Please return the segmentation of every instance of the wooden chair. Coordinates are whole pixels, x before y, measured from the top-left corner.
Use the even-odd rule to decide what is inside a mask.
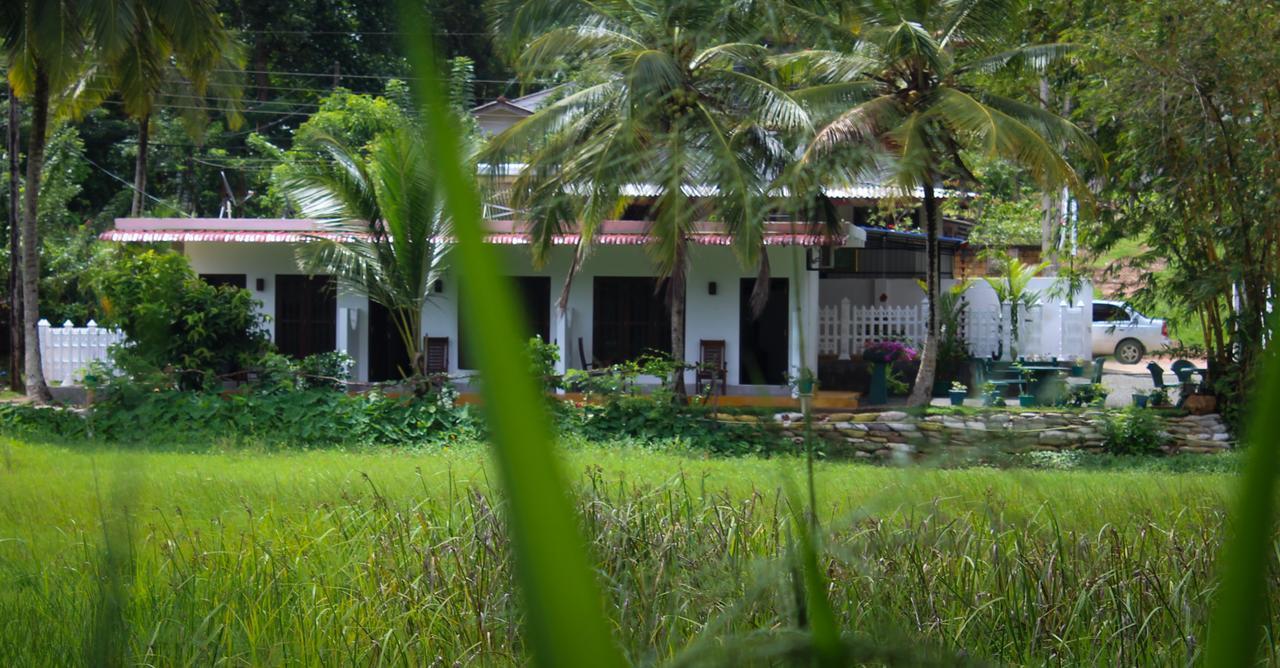
[[[696,391],[701,395],[704,385],[709,386],[709,391],[712,396],[723,394],[727,374],[725,357],[726,345],[725,340],[700,340],[700,357],[695,376],[696,380]]]
[[[425,357],[424,371],[427,375],[440,374],[447,374],[449,370],[449,337],[425,337],[425,344],[423,348]]]

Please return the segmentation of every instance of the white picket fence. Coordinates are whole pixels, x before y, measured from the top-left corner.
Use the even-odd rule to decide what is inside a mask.
[[[60,327],[54,327],[45,319],[38,321],[42,369],[47,382],[57,381],[64,385],[76,384],[82,380],[84,369],[95,360],[109,361],[108,350],[111,345],[124,340],[124,334],[117,330],[100,327],[92,319],[83,327],[76,327],[68,320]]]
[[[1016,349],[1018,356],[1072,357],[1089,355],[1089,324],[1083,308],[1054,305],[1049,307],[1037,306],[1019,311],[1019,334],[1015,345],[1011,338],[1010,306],[975,308],[971,303],[960,322],[961,334],[968,344],[972,356],[983,357],[998,355],[1008,359]],[[858,354],[870,343],[886,339],[902,340],[919,347],[924,343],[927,323],[927,302],[906,306],[857,306],[844,299],[839,303],[820,307],[818,325],[819,354],[848,359]],[[1048,311],[1057,315],[1049,319]]]

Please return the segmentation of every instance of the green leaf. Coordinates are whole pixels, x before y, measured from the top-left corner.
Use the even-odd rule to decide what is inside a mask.
[[[474,327],[469,330],[481,371],[493,452],[507,499],[507,516],[515,556],[517,577],[524,600],[528,640],[537,663],[546,666],[621,666],[624,661],[612,638],[595,576],[577,521],[540,391],[528,373],[529,363],[516,314],[521,312],[497,254],[484,243],[480,199],[473,172],[464,171],[457,119],[451,116],[446,95],[436,79],[441,66],[433,49],[431,22],[419,5],[403,0],[398,4],[406,34],[414,36],[404,40],[408,57],[417,74],[414,91],[425,121],[428,150],[438,168],[447,211],[454,223],[458,267],[468,286],[469,299],[462,305]]]

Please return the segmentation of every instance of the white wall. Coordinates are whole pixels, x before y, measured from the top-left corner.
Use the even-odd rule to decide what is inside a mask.
[[[582,337],[585,357],[592,359],[593,279],[597,276],[653,276],[652,263],[644,246],[604,246],[596,248],[575,277],[564,316],[558,312],[558,302],[572,258],[572,247],[556,247],[545,266],[534,269],[527,246],[500,246],[496,248],[511,276],[548,276],[551,282],[551,340],[561,346],[562,369],[581,367],[577,342]],[[755,267],[742,267],[729,247],[695,246],[690,249],[686,319],[686,360],[698,361],[700,339],[725,340],[728,385],[739,385],[739,278],[756,276]],[[262,303],[261,312],[274,317],[276,274],[300,274],[294,256],[295,244],[227,243],[187,243],[184,250],[196,272],[246,274],[247,286]],[[773,278],[789,278],[789,374],[799,374],[802,348],[812,369],[817,367],[817,272],[806,271],[803,248],[777,247],[768,249]],[[357,360],[355,378],[368,379],[368,307],[366,298],[340,293],[338,300],[337,343]],[[442,293],[434,293],[424,312],[425,334],[450,338],[450,371],[461,371],[458,366],[458,278],[455,272],[445,271]],[[708,282],[718,283],[717,295],[709,295]],[[256,291],[255,284],[260,277],[265,281],[264,290]],[[795,304],[802,304],[803,325]],[[801,346],[801,331],[807,340]],[[274,323],[267,324],[273,334]],[[690,372],[686,382],[694,381]]]
[[[194,271],[199,274],[246,274],[246,287],[260,303],[259,312],[268,317],[266,327],[269,335],[274,339],[275,323],[276,275],[303,275],[295,258],[296,244],[199,242],[186,242],[182,248]],[[367,298],[340,291],[337,300],[338,315],[336,336],[337,348],[348,352],[357,362],[352,377],[363,380],[367,378],[368,370],[367,339],[368,317]],[[258,279],[263,280],[263,290],[257,290]],[[354,310],[356,314],[352,319],[347,313]],[[353,319],[356,327],[349,327]]]

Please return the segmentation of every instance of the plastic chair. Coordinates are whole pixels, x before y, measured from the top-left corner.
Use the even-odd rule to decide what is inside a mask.
[[[1192,376],[1195,365],[1191,362],[1185,359],[1178,359],[1171,366],[1171,370],[1177,377],[1180,382],[1184,384],[1192,382]]]
[[[1106,357],[1099,357],[1094,359],[1093,366],[1092,384],[1102,384],[1103,371]]]
[[[1156,389],[1165,389],[1166,385],[1164,381],[1164,369],[1158,364],[1154,362],[1150,362],[1147,366],[1147,368],[1152,377],[1153,387]]]

